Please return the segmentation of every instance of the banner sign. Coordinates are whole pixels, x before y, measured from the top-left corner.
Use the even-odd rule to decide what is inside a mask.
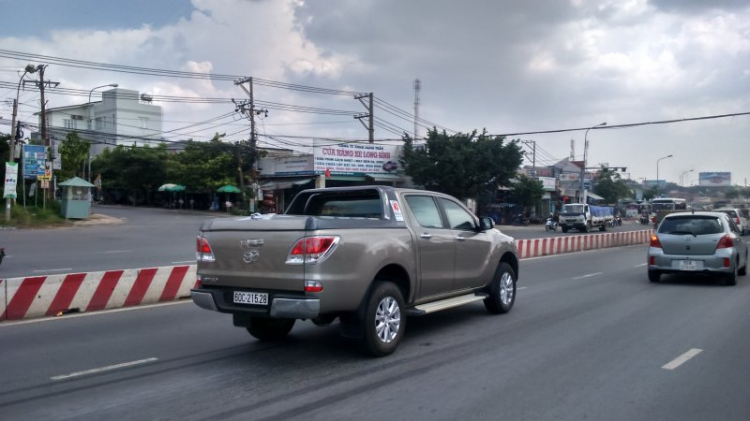
[[[399,161],[400,146],[396,145],[387,145],[364,142],[333,143],[327,140],[314,139],[314,168],[315,174],[325,174],[327,170],[334,175],[356,175],[361,176],[367,174],[383,174],[396,173],[400,166]]]
[[[724,186],[731,186],[731,172],[699,172],[699,186],[707,186],[711,187]]]
[[[4,188],[4,193],[3,198],[9,198],[14,199],[17,197],[16,192],[17,181],[18,171],[18,164],[13,162],[6,162],[6,168]]]
[[[22,170],[24,179],[37,179],[37,176],[45,176],[47,154],[46,147],[37,145],[23,145],[23,166]]]

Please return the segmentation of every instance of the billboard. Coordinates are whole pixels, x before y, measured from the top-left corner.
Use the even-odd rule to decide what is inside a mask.
[[[662,188],[666,186],[666,180],[662,179],[656,180],[651,179],[651,180],[647,179],[643,181],[644,188],[645,187],[649,188],[659,186],[657,187]]]
[[[26,179],[37,179],[37,176],[44,176],[45,174],[47,157],[47,150],[45,146],[33,145],[23,145],[23,155],[22,166],[23,177]]]
[[[329,140],[314,139],[314,174],[324,174],[327,170],[330,174],[339,175],[355,175],[396,173],[400,166],[399,162],[399,145],[387,145],[364,142],[350,142],[336,143]]]
[[[699,186],[717,187],[722,186],[731,186],[731,172],[699,172]]]

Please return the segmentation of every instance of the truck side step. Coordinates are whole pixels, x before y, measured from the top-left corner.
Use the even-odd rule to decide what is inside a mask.
[[[406,314],[409,316],[419,316],[428,314],[439,311],[456,307],[473,302],[484,300],[489,295],[485,293],[473,293],[470,294],[449,298],[433,302],[418,305],[406,310]]]

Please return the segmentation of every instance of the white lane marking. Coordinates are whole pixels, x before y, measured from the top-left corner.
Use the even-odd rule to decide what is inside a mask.
[[[196,260],[192,260],[188,261],[185,261],[171,262],[171,264],[179,264],[192,263],[196,263]]]
[[[75,314],[71,314],[59,317],[50,317],[10,322],[4,322],[0,323],[0,328],[29,324],[55,321],[59,321],[83,317],[97,316],[129,311],[143,310],[145,309],[184,304],[194,302],[190,299],[186,299],[177,301],[129,307],[95,311]]]
[[[661,367],[663,369],[670,370],[674,370],[683,364],[697,355],[703,351],[701,349],[693,348]]]
[[[526,289],[529,287],[517,287],[516,289],[517,291],[520,290]]]
[[[584,279],[585,278],[601,275],[604,273],[602,272],[596,272],[598,273],[593,273],[577,277],[572,278],[572,280]]]
[[[131,250],[113,250],[109,251],[105,251],[104,253],[106,254],[121,253],[129,253],[133,251]]]
[[[159,359],[155,357],[129,362],[112,365],[103,367],[86,370],[63,375],[55,376],[49,378],[54,381],[60,380],[92,374],[108,371],[144,364],[156,361]]]
[[[647,263],[643,263],[641,264],[633,266],[635,267],[642,267],[647,265]]]
[[[55,272],[60,271],[70,271],[73,269],[71,268],[57,268],[59,269],[54,269],[38,270],[34,270],[31,272],[36,273]]]

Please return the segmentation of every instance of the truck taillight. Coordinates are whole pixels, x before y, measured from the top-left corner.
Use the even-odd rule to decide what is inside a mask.
[[[295,243],[288,255],[285,263],[290,264],[301,264],[305,263],[310,264],[320,263],[332,253],[339,241],[340,237],[334,236],[318,236],[316,237],[308,237],[300,239]]]
[[[196,260],[206,262],[214,262],[215,258],[213,255],[211,248],[206,238],[198,236],[196,246]]]

